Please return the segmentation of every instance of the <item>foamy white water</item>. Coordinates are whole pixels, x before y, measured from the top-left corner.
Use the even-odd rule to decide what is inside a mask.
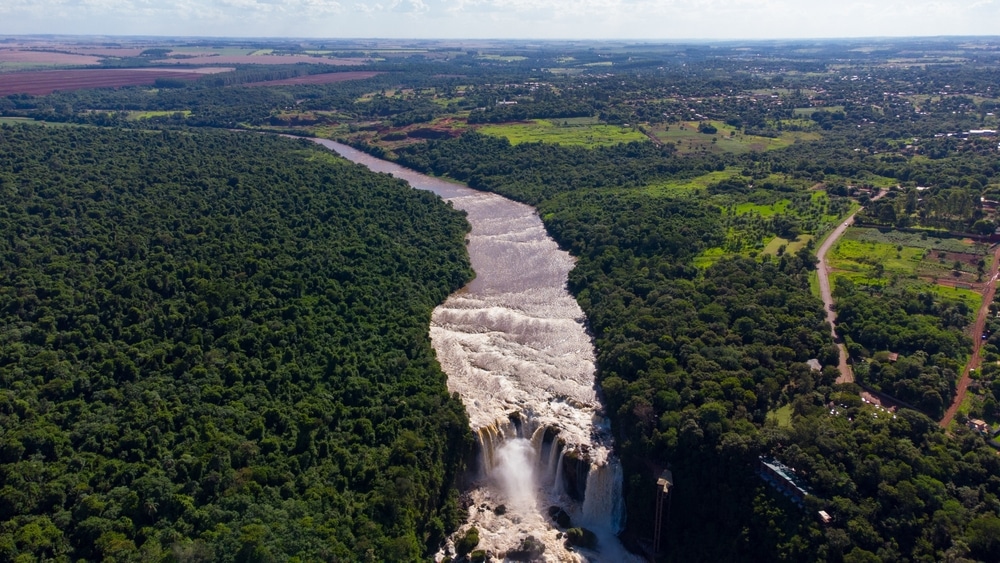
[[[595,359],[592,341],[585,328],[583,312],[565,287],[573,261],[548,235],[533,208],[498,196],[423,175],[330,141],[315,140],[351,160],[408,181],[415,188],[432,191],[465,212],[472,227],[467,248],[477,277],[434,310],[429,334],[452,391],[460,393],[480,445],[480,472],[476,487],[470,493],[469,521],[459,534],[472,525],[479,529],[480,546],[498,560],[519,547],[529,535],[545,544],[544,561],[639,561],[625,551],[615,537],[624,525],[624,509],[621,498],[621,467],[611,453],[611,439],[594,386]],[[585,526],[598,536],[598,551],[569,549],[548,512],[550,506],[562,507],[572,520],[572,526]]]

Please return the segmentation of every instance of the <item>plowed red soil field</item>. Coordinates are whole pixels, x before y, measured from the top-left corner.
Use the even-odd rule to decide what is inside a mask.
[[[347,65],[358,65],[366,63],[361,59],[334,59],[301,55],[213,55],[209,56],[196,56],[192,57],[163,59],[154,61],[158,64],[200,65],[211,64],[252,64],[273,65],[307,63],[312,64],[321,64],[342,66]]]
[[[0,49],[0,62],[31,63],[45,65],[89,65],[100,64],[100,57],[89,55],[61,53],[42,51],[22,50]]]
[[[82,69],[80,70],[61,70],[6,73],[0,74],[0,96],[15,94],[45,95],[57,91],[70,91],[90,88],[107,87],[117,87],[137,85],[153,85],[158,78],[168,78],[184,80],[193,80],[205,75],[205,72],[187,71],[180,72],[169,69]]]

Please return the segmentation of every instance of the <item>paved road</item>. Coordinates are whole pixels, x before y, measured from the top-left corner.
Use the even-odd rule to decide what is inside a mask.
[[[994,250],[993,262],[988,282],[984,285],[983,300],[971,333],[973,344],[972,354],[964,369],[956,390],[955,399],[939,423],[942,428],[947,428],[954,418],[965,396],[970,380],[970,371],[979,367],[981,360],[980,354],[985,323],[989,313],[990,304],[993,302],[1000,270],[1000,244]]]
[[[833,308],[833,301],[829,279],[830,269],[826,261],[826,254],[854,221],[856,214],[864,208],[859,208],[856,212],[848,217],[834,230],[820,247],[817,253],[818,262],[817,269],[822,301],[826,312],[826,316],[831,328],[831,335],[839,350],[839,363],[838,367],[840,374],[837,379],[836,383],[854,383],[854,374],[848,362],[846,347],[836,335],[836,314]],[[873,201],[882,198],[888,191],[883,190],[872,199]]]

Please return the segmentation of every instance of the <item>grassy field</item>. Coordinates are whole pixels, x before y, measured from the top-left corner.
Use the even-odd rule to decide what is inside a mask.
[[[735,211],[737,215],[756,213],[762,217],[770,217],[776,214],[785,212],[791,202],[787,198],[776,202],[770,205],[761,205],[750,203],[743,203],[736,206]]]
[[[780,428],[792,428],[791,419],[793,412],[792,405],[788,404],[774,410],[770,411],[766,414],[766,420],[773,422]]]
[[[762,253],[772,255],[777,255],[781,247],[785,246],[784,252],[790,254],[796,253],[813,239],[813,235],[799,235],[796,239],[792,240],[779,237],[774,237],[764,248]]]
[[[649,185],[641,189],[645,195],[656,197],[692,195],[694,191],[706,189],[708,186],[730,178],[738,174],[738,170],[734,168],[729,168],[725,170],[710,172],[690,179],[680,180],[670,180],[663,182]]]
[[[700,133],[697,121],[687,121],[674,124],[657,126],[651,129],[651,133],[662,142],[675,145],[680,154],[713,153],[730,153],[739,154],[754,151],[764,151],[785,148],[800,140],[814,140],[819,138],[819,134],[814,132],[787,132],[776,138],[748,135],[739,132],[733,127],[719,121],[707,121],[718,130],[713,134]]]
[[[955,253],[968,253],[980,255],[986,255],[988,251],[987,245],[977,245],[969,241],[957,238],[935,237],[930,234],[905,232],[895,230],[884,232],[874,228],[851,228],[845,235],[845,239],[868,242],[907,246],[928,250]]]
[[[919,234],[894,231],[883,233],[875,229],[850,228],[829,254],[829,264],[834,270],[831,283],[834,287],[842,279],[848,279],[857,284],[880,286],[892,282],[923,291],[929,291],[943,298],[963,301],[973,311],[978,310],[983,296],[971,288],[978,282],[977,263],[983,256],[984,249],[959,239],[939,239],[932,237],[923,237]],[[960,270],[955,270],[955,262],[959,262]],[[988,270],[989,262],[988,256],[984,261]]]
[[[152,117],[171,116],[176,113],[180,113],[186,117],[190,116],[192,112],[191,110],[163,111],[158,111],[154,110],[152,111],[133,111],[129,112],[128,119],[131,120],[138,120],[147,119]]]
[[[529,122],[482,126],[478,130],[482,133],[506,138],[513,144],[539,141],[556,144],[582,146],[590,148],[647,139],[641,132],[629,128],[612,125],[589,124],[583,125],[571,124],[569,119],[557,120],[536,119]]]

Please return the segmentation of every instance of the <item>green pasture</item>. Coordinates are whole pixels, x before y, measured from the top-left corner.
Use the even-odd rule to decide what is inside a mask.
[[[976,244],[968,240],[950,237],[934,237],[930,232],[926,233],[905,232],[896,230],[883,231],[873,228],[852,227],[844,234],[844,239],[862,242],[886,244],[895,246],[899,245],[927,250],[982,255],[988,254],[988,246],[984,244]]]
[[[741,203],[735,207],[735,215],[742,215],[755,213],[763,217],[770,217],[776,214],[783,213],[786,211],[791,202],[789,199],[783,199],[769,205],[762,205],[751,203]]]
[[[540,142],[565,145],[583,146],[589,148],[643,140],[647,138],[640,132],[629,128],[612,125],[593,124],[584,126],[570,125],[567,120],[554,120],[537,119],[530,122],[483,126],[478,129],[483,134],[506,138],[513,144]]]
[[[897,245],[875,242],[854,240],[845,237],[838,241],[830,254],[829,259],[831,266],[838,270],[856,272],[871,272],[878,263],[883,267],[886,274],[894,273],[904,276],[916,276],[925,254],[924,249],[903,246],[901,250],[897,250]]]
[[[970,312],[970,316],[974,318],[982,304],[983,295],[973,290],[924,283],[928,290],[940,297],[945,299],[958,300],[965,302]]]
[[[739,154],[753,151],[757,152],[785,148],[801,140],[814,140],[819,138],[819,134],[812,132],[787,132],[776,138],[742,134],[735,128],[720,121],[707,121],[718,130],[713,135],[698,131],[698,121],[685,121],[680,123],[661,125],[651,128],[651,133],[663,143],[676,145],[679,154],[708,153],[720,153],[725,152]]]
[[[128,115],[128,120],[140,120],[154,117],[171,116],[176,113],[180,113],[186,118],[192,114],[192,110],[179,110],[169,111],[154,110],[150,111],[130,111]]]
[[[812,235],[803,234],[792,240],[787,239],[780,237],[775,237],[768,242],[763,249],[762,253],[770,255],[777,255],[781,246],[785,246],[785,254],[793,254],[797,252],[806,245],[809,241],[813,239]]]
[[[906,246],[896,242],[878,242],[870,240],[857,240],[858,234],[851,231],[863,231],[860,236],[872,236],[869,231],[873,231],[881,236],[906,233],[880,233],[874,229],[852,229],[833,248],[828,259],[830,265],[836,272],[831,277],[831,284],[835,286],[838,278],[850,279],[857,284],[880,286],[892,281],[923,291],[928,291],[946,299],[963,301],[973,311],[978,310],[983,296],[974,290],[941,285],[924,281],[919,276],[931,277],[940,279],[952,277],[954,260],[938,258],[937,252],[961,252],[972,254],[971,245],[967,245],[964,250],[934,250],[926,247]],[[975,267],[967,263],[962,263],[963,283],[971,283],[970,277],[974,275]],[[877,270],[879,265],[884,270],[879,277]],[[956,239],[950,239],[957,243],[962,243]],[[918,238],[917,242],[927,243]]]
[[[656,197],[686,195],[690,195],[697,190],[703,190],[711,185],[730,178],[738,174],[738,170],[734,168],[727,168],[726,170],[720,171],[714,171],[692,178],[680,180],[668,180],[649,185],[639,189],[646,195]]]

